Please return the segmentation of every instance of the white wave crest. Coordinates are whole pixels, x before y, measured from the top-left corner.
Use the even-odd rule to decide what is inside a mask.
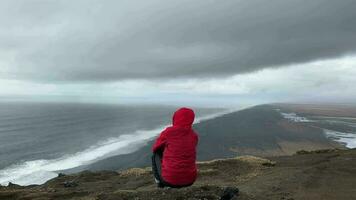
[[[356,148],[356,134],[352,133],[345,133],[331,130],[325,129],[324,128],[324,132],[328,138],[329,138],[344,145],[348,148]]]
[[[311,122],[311,120],[307,119],[308,118],[298,116],[296,113],[282,113],[281,111],[281,115],[286,119],[293,122]]]

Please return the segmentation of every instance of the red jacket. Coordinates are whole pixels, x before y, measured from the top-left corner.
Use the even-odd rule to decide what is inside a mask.
[[[187,185],[193,183],[196,179],[197,175],[196,158],[196,148],[198,141],[198,136],[191,127],[193,123],[195,115],[192,109],[186,108],[181,108],[175,112],[173,116],[173,126],[168,127],[162,132],[152,148],[153,152],[154,152],[162,148],[163,152],[162,165],[162,176],[165,181],[173,185]]]

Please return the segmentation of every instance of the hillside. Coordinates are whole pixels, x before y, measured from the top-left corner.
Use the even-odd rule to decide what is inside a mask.
[[[208,161],[199,163],[199,176],[197,181],[193,186],[182,189],[160,189],[155,186],[150,168],[136,168],[120,171],[109,171],[91,172],[87,171],[71,175],[62,175],[42,185],[24,187],[13,185],[6,187],[0,187],[0,200],[26,200],[30,199],[39,200],[56,199],[60,200],[71,199],[94,200],[129,200],[133,199],[142,200],[160,199],[165,200],[185,199],[196,200],[200,199],[209,200],[219,200],[227,186],[233,189],[239,188],[240,192],[239,196],[232,199],[247,200],[274,199],[305,200],[312,199],[335,200],[356,199],[356,161],[356,149],[352,150],[328,150],[311,152],[303,151],[297,155],[277,157],[267,159],[250,156],[246,156]]]
[[[307,150],[311,150],[331,148],[343,148],[342,146],[326,138],[322,129],[303,123],[298,123],[288,120],[283,117],[278,109],[284,109],[277,105],[261,105],[228,114],[212,119],[204,121],[194,125],[194,129],[199,133],[200,138],[198,148],[198,160],[202,161],[220,158],[228,158],[242,155],[271,156],[290,155],[301,149]],[[71,172],[76,172],[87,169],[92,170],[111,170],[124,169],[130,167],[140,167],[150,165],[151,148],[153,141],[152,141],[134,153],[124,155],[120,155],[105,159],[90,165],[68,171]]]

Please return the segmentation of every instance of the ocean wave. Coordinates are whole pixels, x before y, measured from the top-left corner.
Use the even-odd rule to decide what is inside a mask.
[[[335,141],[345,145],[348,148],[356,148],[356,134],[352,133],[347,133],[341,132],[325,129],[324,130],[324,131],[327,137]]]
[[[102,141],[94,145],[83,151],[70,155],[64,156],[60,158],[48,160],[38,160],[28,161],[18,164],[10,166],[4,169],[0,170],[0,185],[8,185],[9,182],[24,186],[34,184],[42,184],[58,175],[56,171],[66,170],[89,164],[94,162],[111,156],[130,153],[137,150],[160,133],[167,125],[158,127],[152,130],[139,130],[132,134],[127,134],[121,135],[115,138],[110,138],[104,141]],[[225,111],[201,117],[196,119],[195,123],[215,118],[233,111],[234,110],[225,110]]]
[[[327,129],[323,129],[324,132],[326,137],[330,139],[343,145],[348,148],[356,148],[356,134],[354,133],[346,133]],[[281,115],[286,119],[290,121],[298,123],[303,122],[319,122],[316,120],[310,120],[305,117],[301,117],[299,116],[295,113],[284,113],[280,112]],[[332,123],[340,124],[344,124],[350,126],[355,127],[355,125],[356,124],[347,122],[336,120],[325,120],[325,122]],[[333,119],[344,119],[346,118],[338,117],[323,117],[323,118],[328,119],[332,118]],[[321,118],[319,115],[318,118]]]
[[[56,176],[55,171],[64,170],[73,168],[91,163],[109,156],[129,153],[136,150],[130,147],[136,146],[137,147],[156,135],[162,127],[158,129],[150,130],[149,131],[141,130],[133,134],[122,135],[116,138],[111,138],[105,141],[103,141],[83,151],[56,159],[48,160],[41,160],[27,161],[21,164],[11,166],[0,171],[0,184],[5,185],[10,182],[22,185],[37,184],[41,184],[50,179]],[[39,175],[44,178],[38,178]]]
[[[310,120],[305,117],[298,116],[296,113],[286,113],[280,112],[281,115],[286,119],[293,122],[313,122]]]

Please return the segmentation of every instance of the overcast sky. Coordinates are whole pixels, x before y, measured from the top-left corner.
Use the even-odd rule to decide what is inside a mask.
[[[356,101],[356,7],[356,0],[269,0],[147,0],[143,1],[125,0],[1,0],[0,5],[0,95],[4,100],[24,97],[34,100],[82,101],[119,103],[132,102],[216,105],[254,104],[268,102],[293,101],[306,101],[351,102]]]

